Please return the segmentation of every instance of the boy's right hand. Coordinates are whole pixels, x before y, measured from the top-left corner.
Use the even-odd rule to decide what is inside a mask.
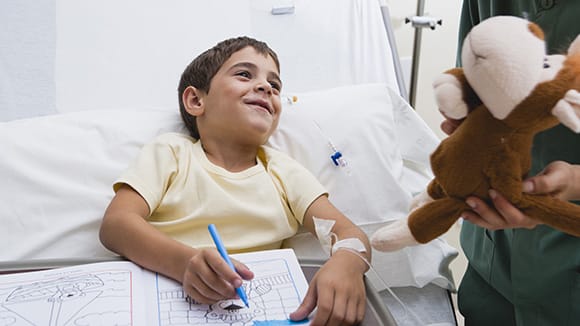
[[[189,260],[186,266],[182,284],[184,290],[189,297],[199,303],[208,304],[212,304],[220,300],[234,298],[238,297],[234,288],[242,286],[242,280],[251,280],[254,276],[253,272],[249,270],[247,266],[233,259],[231,259],[237,271],[233,271],[215,248],[210,249],[199,249]]]

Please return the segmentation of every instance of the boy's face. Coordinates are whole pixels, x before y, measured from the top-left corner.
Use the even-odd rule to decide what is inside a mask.
[[[232,54],[230,58],[223,64],[211,81],[210,89],[207,94],[200,93],[200,101],[203,108],[203,113],[197,117],[201,138],[212,137],[216,139],[230,141],[244,145],[260,145],[266,142],[277,126],[281,112],[280,90],[282,85],[276,65],[272,58],[256,52],[253,47],[247,47]]]

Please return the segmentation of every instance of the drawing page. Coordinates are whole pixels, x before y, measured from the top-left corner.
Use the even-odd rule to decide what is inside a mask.
[[[117,261],[115,262],[90,264],[43,271],[0,275],[0,325],[48,326],[87,325],[145,325],[143,294],[141,285],[142,269],[131,262]]]
[[[224,300],[212,305],[198,304],[187,298],[178,282],[144,269],[129,261],[118,261],[88,264],[43,271],[0,275],[0,325],[52,326],[93,325],[168,326],[183,325],[242,326],[256,326],[289,325],[288,317],[299,305],[306,293],[308,284],[292,249],[282,249],[231,255],[249,266],[255,276],[253,280],[244,282],[243,287],[248,297],[249,308],[240,299]]]
[[[186,298],[180,284],[158,275],[154,275],[158,293],[158,325],[164,326],[185,325],[242,326],[289,325],[288,319],[290,313],[296,310],[305,295],[308,285],[293,250],[289,249],[281,249],[232,255],[231,256],[243,262],[253,271],[255,276],[253,280],[244,282],[243,287],[248,297],[249,309],[240,299],[226,300],[211,305],[199,304]],[[307,321],[299,325],[307,325]]]

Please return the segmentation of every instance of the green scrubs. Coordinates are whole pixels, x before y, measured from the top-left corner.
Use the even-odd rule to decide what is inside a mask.
[[[466,326],[481,325],[520,325],[524,326],[547,325],[580,325],[580,238],[565,234],[546,226],[539,226],[533,229],[515,229],[490,231],[464,221],[461,232],[461,244],[469,262],[467,270],[461,282],[458,295],[459,309],[464,317]],[[545,33],[549,53],[565,52],[569,44],[580,32],[580,0],[487,0],[464,0],[459,35],[460,44],[470,28],[486,18],[498,15],[514,15],[525,17],[541,26]],[[561,125],[535,136],[533,151],[532,175],[540,171],[549,163],[555,160],[561,160],[580,165],[580,137]]]

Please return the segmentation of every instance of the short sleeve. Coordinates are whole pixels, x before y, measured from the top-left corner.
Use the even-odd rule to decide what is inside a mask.
[[[151,214],[160,204],[165,192],[170,186],[172,178],[178,171],[178,161],[175,150],[179,148],[179,139],[183,137],[176,134],[164,134],[157,137],[151,142],[144,146],[136,158],[114,183],[113,188],[115,192],[124,184],[126,184],[133,188],[147,202]]]
[[[306,211],[315,199],[323,195],[328,195],[328,192],[312,173],[299,163],[287,155],[270,148],[265,148],[265,152],[267,164],[266,166],[267,172],[271,175],[278,190],[294,216],[301,225]]]

